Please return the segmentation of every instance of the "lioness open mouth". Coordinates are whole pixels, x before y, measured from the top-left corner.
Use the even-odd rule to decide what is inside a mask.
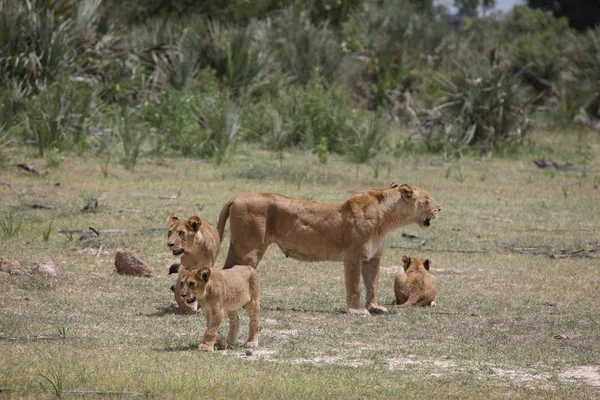
[[[431,222],[432,221],[428,218],[424,220],[424,226],[429,227]]]
[[[173,250],[172,253],[173,255],[178,256],[184,253],[184,249],[183,248],[179,248],[181,249]]]
[[[192,298],[186,300],[187,303],[190,304],[195,302],[196,301],[196,297],[192,297]]]

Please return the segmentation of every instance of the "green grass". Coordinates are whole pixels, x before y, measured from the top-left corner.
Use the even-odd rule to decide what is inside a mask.
[[[25,275],[0,275],[0,391],[9,398],[274,398],[499,398],[588,399],[600,396],[600,277],[597,256],[599,245],[600,208],[598,184],[600,144],[597,139],[589,141],[593,157],[586,165],[586,171],[542,171],[531,162],[533,155],[483,161],[467,157],[460,161],[460,176],[446,171],[457,165],[420,155],[396,158],[377,180],[367,167],[356,173],[354,166],[331,154],[326,166],[314,155],[287,152],[280,168],[277,155],[241,145],[235,159],[218,166],[182,158],[140,158],[134,171],[112,164],[104,176],[102,158],[70,156],[44,176],[32,176],[14,167],[0,171],[0,180],[13,186],[0,185],[0,221],[22,224],[17,235],[4,235],[0,243],[0,256],[21,261]],[[411,226],[388,235],[379,282],[379,301],[390,309],[388,316],[366,317],[346,315],[342,264],[337,262],[309,263],[286,259],[276,247],[269,248],[259,268],[262,285],[260,347],[249,357],[241,346],[209,355],[196,350],[205,324],[202,316],[184,316],[177,313],[170,289],[176,278],[166,274],[174,259],[165,247],[167,214],[196,215],[215,225],[222,205],[233,195],[247,191],[271,191],[318,201],[341,201],[354,191],[387,186],[392,179],[425,188],[444,208],[429,230]],[[393,308],[393,279],[403,254],[432,258],[440,294],[436,307],[421,309]],[[113,272],[115,252],[128,247],[155,270],[152,278],[121,277]],[[573,136],[555,134],[544,139],[549,147],[563,146],[564,153],[547,157],[577,163],[577,152],[569,144]],[[36,263],[50,258],[58,265],[59,277],[51,280],[31,274]],[[27,149],[16,149],[13,162],[44,163]],[[91,226],[98,230],[124,230],[94,237],[83,233]],[[95,212],[81,212],[90,196],[99,200]],[[242,311],[241,340],[247,333],[248,319]],[[222,266],[228,247],[227,235],[218,259]],[[53,209],[30,208],[25,204],[53,204]]]

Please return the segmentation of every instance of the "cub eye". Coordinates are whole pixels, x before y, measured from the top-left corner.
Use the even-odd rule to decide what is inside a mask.
[[[179,231],[178,234],[178,235],[182,240],[185,236],[185,233],[183,231]]]
[[[190,288],[195,286],[195,282],[191,281],[193,282],[189,282],[188,285]]]

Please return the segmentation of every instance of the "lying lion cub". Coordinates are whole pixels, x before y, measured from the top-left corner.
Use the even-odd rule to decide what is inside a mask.
[[[180,260],[181,264],[174,264],[170,267],[169,274],[177,273],[181,265],[187,269],[194,269],[204,265],[207,266],[213,266],[217,257],[220,245],[220,240],[218,232],[215,227],[206,222],[201,220],[198,216],[193,216],[187,219],[181,219],[173,215],[169,215],[167,221],[169,225],[167,244],[173,255],[180,256]],[[175,285],[170,288],[174,293],[176,302],[183,313],[187,314],[196,313],[198,310],[196,303],[188,304],[181,299],[180,292],[180,281],[178,277]]]
[[[428,306],[433,305],[437,295],[436,284],[436,279],[429,271],[430,267],[432,263],[430,259],[423,260],[418,258],[412,258],[404,255],[402,259],[403,263],[403,267],[395,277],[394,288],[396,299],[396,304],[400,304],[406,306]]]
[[[247,310],[250,319],[248,339],[245,346],[253,348],[258,347],[258,335],[260,327],[259,315],[260,311],[260,285],[257,272],[251,267],[239,265],[226,270],[222,270],[206,267],[201,267],[195,270],[181,269],[180,274],[181,287],[180,292],[181,297],[188,303],[193,303],[197,301],[206,318],[206,330],[198,350],[213,351],[216,342],[219,350],[223,350],[236,343],[239,327],[238,310],[243,307]],[[218,332],[219,327],[222,320],[224,311],[228,313],[229,319],[229,331],[226,341]]]

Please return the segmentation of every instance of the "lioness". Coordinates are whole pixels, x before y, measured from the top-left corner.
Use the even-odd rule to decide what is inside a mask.
[[[237,196],[228,201],[221,211],[217,227],[221,240],[228,217],[230,221],[230,246],[224,269],[239,264],[257,267],[270,243],[276,243],[286,256],[305,261],[320,261],[331,260],[344,262],[347,307],[350,313],[386,313],[386,309],[377,304],[377,288],[379,271],[386,233],[412,223],[427,228],[442,208],[425,191],[411,185],[392,183],[389,188],[355,193],[346,201],[335,203],[317,203],[271,193],[248,193]],[[360,279],[362,273],[366,294],[366,309],[360,306]]]
[[[407,306],[428,306],[433,305],[437,295],[436,283],[436,279],[429,271],[432,263],[430,259],[426,259],[412,258],[405,255],[402,257],[403,267],[396,276],[394,282],[394,290],[396,298],[396,304]]]
[[[258,347],[258,335],[260,327],[259,315],[260,311],[260,285],[257,272],[250,266],[237,265],[225,270],[221,270],[205,267],[193,270],[182,269],[180,273],[181,285],[180,296],[188,303],[198,302],[206,318],[206,330],[198,350],[213,351],[216,340],[218,349],[223,350],[236,343],[239,327],[238,309],[245,307],[249,315],[249,332],[246,347]],[[230,323],[228,336],[226,340],[217,332],[222,320],[224,310],[228,313]]]
[[[183,267],[187,269],[193,269],[203,266],[213,266],[217,257],[220,245],[220,238],[218,232],[215,227],[206,222],[201,220],[198,216],[193,216],[187,219],[180,219],[174,215],[169,215],[167,221],[169,225],[167,244],[173,255],[180,256],[180,262]],[[173,288],[175,300],[182,312],[187,314],[194,313],[198,311],[196,303],[189,304],[182,300],[180,293],[180,279],[179,276]],[[180,264],[175,264],[170,267],[169,274],[179,272]]]

